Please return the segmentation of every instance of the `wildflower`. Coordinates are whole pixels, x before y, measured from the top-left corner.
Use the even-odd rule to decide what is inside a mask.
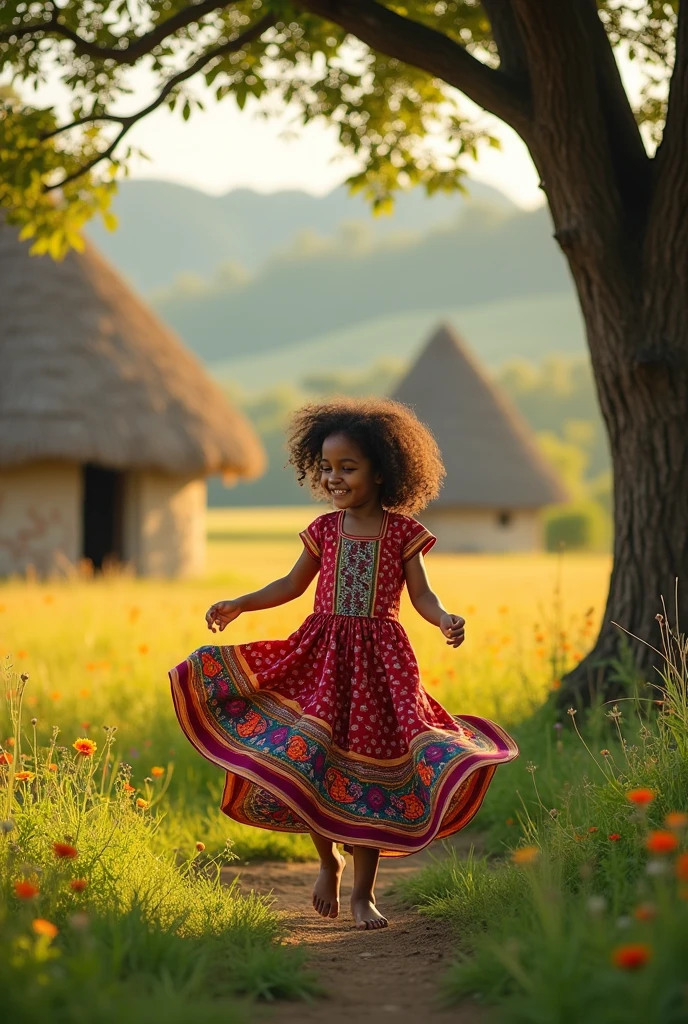
[[[123,790],[126,792],[131,793],[135,792],[135,787],[130,784],[128,782],[123,785]]]
[[[97,744],[95,741],[88,738],[77,738],[73,744],[73,748],[83,757],[91,757],[95,752],[97,748]]]
[[[145,809],[149,807],[149,802],[144,799],[140,798],[139,797],[136,801],[136,806],[142,809]]]
[[[82,698],[86,699],[90,697],[91,693],[90,689],[86,688],[82,688],[79,692],[79,696]]]
[[[620,929],[625,929],[631,926],[632,921],[630,917],[626,915],[623,915],[616,919],[616,927]]]
[[[200,842],[196,842],[195,847],[198,852],[203,852],[206,848],[204,843],[199,841]]]
[[[158,778],[162,777],[165,773],[165,768],[158,766],[153,766],[151,769],[151,774],[154,778]]]
[[[23,770],[16,773],[15,778],[19,781],[28,782],[32,781],[35,777],[35,773],[27,770]]]
[[[508,819],[507,817],[506,822],[505,822],[507,826],[513,826],[515,822],[513,818],[509,817]]]
[[[86,879],[74,879],[70,881],[69,886],[71,890],[78,893],[83,892],[87,888],[88,882]]]
[[[654,800],[655,794],[653,790],[646,788],[639,788],[628,791],[625,795],[628,801],[637,805],[638,806],[646,806]]]
[[[55,763],[49,763],[47,767],[49,771],[53,772],[57,772],[59,766]]]
[[[617,842],[621,839],[621,835],[617,833],[613,833],[608,835],[608,840],[613,842]]]
[[[538,847],[534,846],[526,846],[513,851],[512,856],[513,863],[520,866],[530,864],[537,860],[540,852]]]
[[[508,606],[504,605],[501,605],[498,610],[499,614],[504,615],[508,613]]]
[[[657,914],[657,908],[655,904],[648,902],[640,904],[636,907],[633,913],[634,918],[638,921],[644,922],[652,920]]]
[[[594,826],[592,826],[588,828],[588,833],[594,833],[598,832],[598,827]]]
[[[15,747],[15,738],[13,737],[9,737],[6,742],[6,745],[11,748]]]
[[[676,876],[680,882],[688,882],[688,853],[682,853],[677,859],[675,867]]]
[[[600,755],[604,757],[611,757],[611,752],[607,749],[605,748],[600,751]]]
[[[36,717],[32,717],[31,721],[31,725],[34,726],[36,726],[38,722],[38,720]]]
[[[563,727],[562,723],[558,722],[556,722],[553,727],[558,736],[561,734]]]
[[[13,760],[13,755],[9,752],[3,750],[0,754],[0,765],[10,765]]]
[[[667,869],[667,864],[665,860],[653,859],[648,861],[646,868],[646,873],[651,876],[659,876],[666,873]]]
[[[535,641],[538,643],[542,643],[545,639],[544,634],[540,633],[536,633],[535,637]]]
[[[90,918],[85,912],[81,911],[70,916],[69,921],[70,926],[75,930],[80,931],[85,931],[88,927],[90,923]]]
[[[688,815],[684,812],[669,812],[665,818],[665,825],[671,829],[682,829],[688,827]]]
[[[84,731],[88,731],[90,729],[91,725],[90,721],[85,721],[81,722],[81,727]]]
[[[14,890],[15,894],[19,899],[28,900],[35,898],[39,893],[39,888],[31,882],[27,880],[19,880],[14,882]]]
[[[627,970],[637,970],[649,962],[652,955],[652,951],[650,945],[639,943],[632,943],[617,947],[612,951],[611,961],[614,966],[620,969]]]
[[[645,843],[647,849],[654,854],[666,854],[674,852],[678,846],[678,839],[673,832],[659,830],[650,832]]]
[[[554,808],[549,809],[549,814],[551,818],[556,818],[558,815],[558,809]]]
[[[48,938],[49,940],[55,938],[59,930],[53,923],[45,919],[40,918],[33,920],[32,925],[33,931],[39,936]]]
[[[603,895],[592,895],[587,902],[587,907],[589,912],[596,915],[603,913],[607,906],[607,902]]]
[[[143,643],[139,645],[138,650],[140,654],[144,655],[148,653],[149,651],[149,647],[147,644]]]
[[[57,702],[61,699],[62,695],[60,691],[52,691],[49,696],[52,701]]]
[[[561,682],[558,678],[552,682],[550,689],[553,691],[558,691],[561,687]]]
[[[567,710],[567,714],[573,717],[575,716],[577,712],[576,709],[575,709],[571,707]]]
[[[53,852],[55,857],[59,859],[76,859],[78,856],[78,850],[70,844],[57,841],[53,843]]]
[[[16,653],[16,657],[21,660],[25,659],[28,655],[27,651],[22,649],[23,650],[18,650]]]

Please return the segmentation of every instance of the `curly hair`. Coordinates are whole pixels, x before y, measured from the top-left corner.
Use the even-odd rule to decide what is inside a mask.
[[[322,404],[307,404],[292,416],[287,444],[290,456],[289,461],[296,469],[299,484],[307,478],[316,498],[324,499],[325,495],[320,482],[320,462],[323,443],[331,435],[344,434],[357,444],[383,478],[380,495],[381,504],[389,511],[413,515],[427,506],[439,493],[445,473],[440,451],[432,434],[406,405],[389,399],[377,398],[356,399],[338,398]]]

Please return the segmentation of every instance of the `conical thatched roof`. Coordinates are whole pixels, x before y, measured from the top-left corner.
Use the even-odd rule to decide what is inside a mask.
[[[518,412],[485,376],[460,339],[448,325],[440,325],[394,394],[394,398],[412,407],[418,416],[432,431],[441,450],[447,471],[444,487],[434,506],[459,506],[503,508],[533,508],[564,500],[567,496],[556,476],[537,450],[529,428]]]
[[[249,422],[231,406],[197,360],[89,243],[82,254],[71,252],[61,264],[47,257],[29,257],[28,246],[18,241],[16,229],[0,222],[0,467],[48,459],[97,463],[110,468],[145,468],[183,475],[225,474],[226,478],[257,476],[266,464],[262,446]]]

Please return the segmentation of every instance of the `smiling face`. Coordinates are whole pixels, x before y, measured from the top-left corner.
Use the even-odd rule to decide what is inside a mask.
[[[321,461],[321,485],[337,509],[357,508],[378,500],[382,477],[375,469],[372,462],[356,442],[343,434],[333,434],[326,438],[322,446]]]

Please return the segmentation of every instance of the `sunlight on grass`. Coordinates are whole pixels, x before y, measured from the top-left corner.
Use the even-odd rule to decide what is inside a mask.
[[[168,795],[169,809],[162,825],[178,843],[202,840],[219,850],[231,838],[240,857],[311,857],[309,839],[234,825],[217,811],[222,784],[221,772],[200,758],[179,732],[169,694],[167,670],[198,646],[212,641],[202,616],[213,601],[264,585],[287,571],[302,551],[298,534],[324,507],[313,508],[212,510],[208,516],[209,543],[206,577],[189,581],[136,580],[122,576],[45,582],[8,581],[0,587],[0,655],[10,654],[16,669],[31,673],[29,707],[44,738],[58,722],[69,734],[102,737],[102,726],[118,726],[118,756],[133,765],[133,782],[139,787],[162,787],[165,774],[144,785],[154,767],[176,766]],[[447,607],[467,618],[467,642],[457,653],[446,646],[438,631],[420,619],[405,600],[401,617],[417,653],[426,687],[452,711],[512,721],[525,716],[541,702],[563,671],[583,654],[597,626],[611,563],[606,556],[515,555],[511,556],[431,555],[426,559],[431,580]],[[284,637],[297,627],[312,608],[313,592],[284,607],[241,617],[221,638],[229,643]]]

